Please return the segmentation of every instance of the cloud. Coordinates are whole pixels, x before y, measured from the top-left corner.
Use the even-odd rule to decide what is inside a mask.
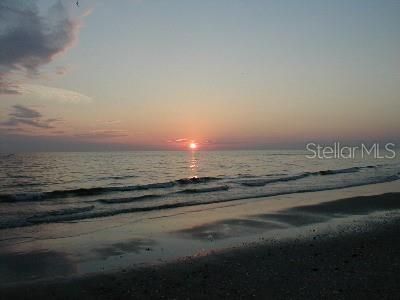
[[[190,141],[186,138],[179,138],[177,139],[167,140],[168,143],[184,143]]]
[[[25,134],[30,132],[31,131],[25,128],[21,128],[17,127],[2,128],[0,125],[0,136],[4,135],[17,134]]]
[[[121,122],[121,120],[108,120],[110,121],[106,121],[105,124],[107,125],[111,125],[120,124]]]
[[[105,129],[101,129],[99,130],[95,130],[89,131],[91,132],[77,134],[75,135],[76,137],[93,139],[104,138],[111,138],[127,136],[128,135],[126,131],[127,130],[121,130],[117,129],[113,130]]]
[[[101,125],[107,126],[111,126],[120,124],[123,122],[120,120],[96,120],[96,123],[103,124]]]
[[[73,20],[70,18],[68,12],[61,2],[57,1],[49,9],[45,16],[40,15],[37,5],[37,1],[26,1],[2,0],[0,6],[0,93],[7,94],[17,94],[16,86],[8,79],[13,72],[23,70],[30,76],[39,74],[39,67],[47,64],[52,61],[55,56],[65,51],[72,46],[76,39],[81,23],[79,19]]]
[[[30,119],[35,118],[41,118],[42,116],[39,112],[30,108],[22,106],[23,105],[14,105],[13,108],[14,108],[14,112],[9,114],[11,116],[18,118],[26,118]]]
[[[110,141],[87,140],[79,139],[75,137],[51,135],[37,135],[25,134],[21,132],[7,132],[4,134],[0,134],[0,152],[7,153],[34,151],[97,151],[102,150],[106,151],[113,150],[121,151],[126,150],[142,150],[153,149],[151,147],[143,145],[132,146],[132,145],[116,143],[115,141],[109,142]]]
[[[1,94],[12,95],[16,95],[20,93],[16,90],[18,86],[8,81],[2,80],[2,74],[0,70],[0,96]]]
[[[53,123],[60,121],[59,119],[54,118],[48,119],[44,119],[41,113],[31,108],[20,105],[13,105],[13,112],[9,113],[7,121],[0,122],[0,126],[6,127],[6,130],[21,130],[20,125],[27,125],[31,127],[45,129],[50,129],[54,128]]]
[[[172,144],[183,144],[191,142],[194,142],[199,145],[209,145],[214,144],[214,142],[208,139],[200,140],[196,140],[188,138],[177,138],[175,139],[169,139],[165,142]]]
[[[51,132],[54,134],[65,134],[65,131],[61,130],[56,130]]]
[[[39,99],[51,101],[56,101],[66,103],[88,103],[92,102],[92,98],[81,93],[69,90],[64,89],[45,86],[41,85],[25,84],[21,84],[15,89],[19,95],[20,94],[34,97]]]
[[[199,143],[205,145],[213,144],[215,143],[211,140],[207,139],[202,141]]]
[[[34,119],[24,119],[14,118],[10,118],[10,119],[6,121],[1,123],[1,125],[10,126],[17,126],[20,124],[24,124],[29,125],[33,127],[40,128],[47,128],[45,129],[55,128],[49,124],[45,122],[42,122],[38,120]]]
[[[55,70],[55,72],[56,74],[61,76],[66,74],[68,72],[69,68],[64,66],[57,66]]]

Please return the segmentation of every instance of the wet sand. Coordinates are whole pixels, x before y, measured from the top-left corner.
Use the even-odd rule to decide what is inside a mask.
[[[276,218],[290,222],[295,226],[308,225],[308,233],[284,239],[274,238],[217,252],[210,251],[200,256],[183,258],[166,264],[149,266],[137,269],[126,269],[115,273],[93,275],[67,279],[12,285],[0,289],[1,299],[75,299],[79,298],[92,299],[116,299],[121,298],[146,299],[153,298],[186,299],[223,298],[233,299],[246,298],[291,299],[318,299],[322,298],[335,299],[398,299],[400,295],[400,220],[398,212],[400,205],[400,193],[392,193],[376,196],[357,197],[310,205],[299,206],[263,216],[269,220]],[[330,230],[321,230],[321,218],[339,218],[352,215],[365,216],[362,221],[335,226]]]

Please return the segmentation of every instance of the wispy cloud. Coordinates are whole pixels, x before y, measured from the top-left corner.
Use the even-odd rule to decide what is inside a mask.
[[[189,141],[189,139],[185,138],[179,138],[175,139],[170,139],[166,141],[169,143],[185,143]]]
[[[118,125],[122,123],[122,121],[120,120],[96,120],[96,123],[103,124],[101,125],[109,126]]]
[[[127,136],[128,135],[126,130],[114,129],[115,130],[105,129],[101,129],[97,130],[94,130],[87,132],[74,135],[77,136],[75,137],[94,139],[111,138]]]
[[[26,1],[2,0],[0,4],[0,43],[1,47],[0,54],[0,94],[18,94],[20,90],[16,89],[18,85],[10,81],[10,76],[15,71],[23,70],[30,76],[38,74],[40,67],[47,64],[52,61],[55,56],[65,51],[72,46],[76,39],[81,23],[80,19],[71,20],[67,10],[60,1],[56,1],[49,9],[46,16],[40,15],[37,5],[37,1]]]
[[[121,120],[108,120],[110,121],[106,121],[105,124],[110,125],[114,125],[122,123],[121,122]]]
[[[58,75],[62,76],[66,74],[67,74],[67,73],[69,69],[68,67],[64,66],[57,66],[55,70],[55,73]]]
[[[207,139],[202,141],[201,140],[200,144],[207,145],[214,144],[214,141]]]
[[[69,90],[64,89],[45,86],[41,85],[25,84],[20,84],[16,89],[17,93],[34,97],[39,99],[51,101],[56,101],[66,103],[88,103],[92,102],[92,98],[81,93]]]
[[[169,139],[168,138],[167,143],[176,144],[183,144],[191,142],[195,142],[196,144],[203,145],[207,145],[214,144],[214,142],[208,139],[200,140],[196,140],[188,138],[177,138],[175,139]]]
[[[21,130],[20,125],[27,125],[31,127],[45,129],[50,129],[55,128],[53,124],[61,120],[54,118],[48,119],[44,118],[40,112],[32,108],[27,107],[20,105],[14,105],[12,111],[8,115],[8,119],[4,121],[0,122],[0,126],[8,130]]]
[[[12,83],[9,81],[2,78],[3,73],[0,71],[0,95],[2,94],[11,95],[15,95],[19,94],[17,90],[18,86],[16,84]],[[0,69],[1,70],[1,67]]]

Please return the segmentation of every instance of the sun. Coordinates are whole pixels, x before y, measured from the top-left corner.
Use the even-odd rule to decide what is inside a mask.
[[[192,141],[189,145],[189,148],[193,150],[197,148],[197,144],[193,142]]]

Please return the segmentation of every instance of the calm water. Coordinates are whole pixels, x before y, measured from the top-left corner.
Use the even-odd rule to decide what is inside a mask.
[[[329,160],[308,159],[303,151],[189,151],[187,152],[133,152],[81,153],[41,153],[1,155],[0,160],[0,228],[10,228],[65,221],[76,221],[125,213],[135,214],[139,212],[166,209],[172,210],[179,207],[200,205],[206,203],[227,202],[243,199],[250,201],[257,197],[325,190],[383,182],[393,181],[399,179],[400,165],[398,159],[394,160],[375,159]]]

